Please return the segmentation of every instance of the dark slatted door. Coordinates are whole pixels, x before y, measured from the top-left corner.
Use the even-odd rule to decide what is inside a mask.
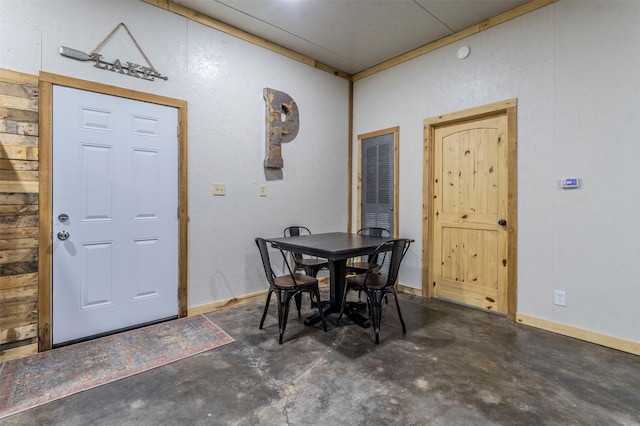
[[[362,192],[361,227],[380,227],[389,229],[394,235],[394,216],[393,212],[394,200],[394,133],[388,133],[362,140]]]

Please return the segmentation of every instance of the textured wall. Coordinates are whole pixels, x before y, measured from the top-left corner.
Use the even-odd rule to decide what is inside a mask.
[[[634,1],[562,1],[355,83],[354,135],[400,125],[400,235],[414,237],[416,242],[408,256],[400,278],[404,285],[421,288],[423,119],[511,98],[518,98],[518,312],[528,315],[638,342],[640,338],[640,287],[637,283],[640,272],[636,246],[640,235],[634,213],[640,205],[640,193],[635,186],[638,181],[635,164],[640,156],[637,135],[640,131],[640,41],[640,3]],[[560,190],[559,178],[572,176],[582,178],[582,188],[575,190]],[[567,308],[553,305],[554,289],[567,291]],[[465,60],[457,59],[456,52],[463,45],[469,45],[472,54]]]
[[[285,226],[304,223],[315,232],[346,230],[347,192],[348,86],[347,81],[229,36],[137,0],[99,1],[38,1],[0,0],[0,68],[36,74],[41,70],[53,73],[186,100],[189,104],[189,306],[196,306],[265,290],[265,281],[254,240],[256,236],[280,236]],[[146,81],[95,68],[91,64],[62,57],[57,52],[60,45],[88,52],[92,51],[121,21],[126,24],[157,70],[170,80]],[[300,129],[297,138],[283,147],[284,170],[269,173],[263,167],[265,151],[265,108],[263,93],[265,86],[291,94],[300,109]],[[106,60],[120,59],[146,64],[124,30],[120,30],[100,52]],[[213,197],[212,183],[226,183],[226,197]],[[259,197],[260,184],[267,184],[267,197]]]

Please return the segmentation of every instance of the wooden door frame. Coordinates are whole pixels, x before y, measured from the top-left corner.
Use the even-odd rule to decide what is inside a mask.
[[[399,218],[399,126],[393,127],[363,134],[357,136],[358,141],[357,148],[357,198],[358,202],[356,224],[357,229],[350,231],[355,232],[362,228],[362,211],[362,140],[388,134],[393,134],[394,139],[393,146],[394,163],[393,180],[393,189],[394,193],[393,206],[393,218],[394,224],[393,237],[398,238]]]
[[[433,224],[432,210],[433,206],[434,178],[433,162],[435,145],[435,129],[441,127],[497,115],[507,115],[507,172],[508,176],[507,215],[507,238],[509,262],[507,289],[507,318],[515,322],[517,309],[517,98],[503,101],[425,119],[424,124],[423,167],[423,221],[422,244],[422,297],[432,297],[434,281],[433,272],[429,267],[434,250],[431,236]]]
[[[52,97],[53,85],[59,85],[88,91],[177,108],[179,125],[178,174],[179,251],[178,256],[178,317],[187,317],[188,299],[187,277],[188,269],[188,161],[188,140],[187,133],[188,105],[187,101],[166,97],[45,72],[39,72],[39,128],[40,132],[39,141],[39,240],[38,263],[39,276],[38,291],[38,348],[40,352],[52,349],[51,325],[52,321],[52,265],[53,261],[52,210]]]

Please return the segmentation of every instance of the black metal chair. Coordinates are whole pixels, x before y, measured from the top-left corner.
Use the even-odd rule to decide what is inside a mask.
[[[346,268],[347,274],[354,274],[366,273],[369,268],[371,259],[374,263],[374,270],[376,273],[383,262],[378,263],[378,255],[375,254],[371,256],[362,256],[359,261],[352,259],[347,263]],[[365,235],[379,237],[391,237],[391,233],[389,229],[378,227],[366,227],[368,228],[363,228],[358,231],[358,235]]]
[[[395,299],[398,315],[402,326],[403,334],[406,334],[406,327],[402,316],[395,286],[397,279],[400,266],[403,259],[411,243],[411,239],[392,239],[378,246],[375,251],[374,256],[388,251],[389,263],[388,274],[384,275],[374,272],[375,264],[371,259],[367,272],[365,273],[347,277],[342,298],[340,314],[337,322],[338,326],[345,309],[347,294],[349,290],[357,290],[366,293],[370,316],[373,324],[375,336],[375,343],[379,344],[379,336],[382,312],[382,300],[388,294],[393,294]]]
[[[286,256],[282,249],[278,248],[282,255],[289,274],[281,276],[276,276],[272,268],[266,240],[261,238],[256,238],[255,241],[260,252],[267,280],[269,283],[269,288],[263,314],[261,319],[259,328],[262,330],[268,310],[272,293],[276,293],[278,310],[279,336],[279,344],[283,344],[283,339],[288,317],[291,298],[298,296],[303,292],[309,292],[312,299],[315,297],[324,331],[326,332],[327,328],[322,308],[318,283],[317,279],[308,275],[293,272],[290,266]],[[298,316],[301,316],[299,297],[297,297],[297,304]]]
[[[305,274],[314,277],[316,277],[319,271],[323,269],[328,269],[328,260],[315,257],[304,257],[303,254],[291,252],[292,259],[295,264],[295,270],[304,270]],[[301,226],[290,226],[284,229],[284,237],[287,237],[303,235],[311,235],[310,231],[307,227]]]

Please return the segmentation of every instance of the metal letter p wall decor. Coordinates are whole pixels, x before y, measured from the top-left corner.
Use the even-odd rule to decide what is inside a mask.
[[[264,161],[264,167],[281,169],[283,168],[282,147],[282,143],[290,142],[297,136],[299,128],[299,117],[298,108],[295,102],[288,94],[269,88],[263,88],[263,94],[266,104],[266,157]]]

